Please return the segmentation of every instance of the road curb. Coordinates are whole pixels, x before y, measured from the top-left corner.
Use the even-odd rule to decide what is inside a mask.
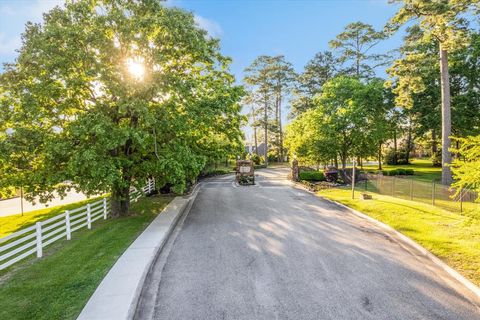
[[[480,299],[480,288],[463,276],[457,271],[448,265],[428,250],[410,238],[396,230],[390,226],[363,213],[338,202],[321,196],[311,191],[296,181],[294,186],[312,194],[326,201],[337,205],[348,210],[349,212],[374,224],[384,230],[392,233],[400,239],[403,242],[411,247],[440,267],[452,277],[459,282]]]
[[[191,206],[197,195],[200,184],[197,184],[190,195],[175,197],[125,251],[112,267],[97,288],[76,320],[133,320],[145,280],[154,262],[180,218]]]

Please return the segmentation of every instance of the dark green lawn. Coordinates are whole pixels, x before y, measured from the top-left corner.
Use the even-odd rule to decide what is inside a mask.
[[[44,258],[39,259],[32,257],[0,272],[0,319],[33,319],[37,320],[70,319],[76,318],[89,298],[108,271],[125,250],[166,205],[171,201],[172,197],[157,196],[141,199],[131,206],[132,215],[128,217],[115,219],[99,220],[92,225],[92,230],[82,229],[72,234],[72,241],[59,241],[44,249]]]
[[[441,167],[434,167],[430,159],[413,159],[410,164],[406,165],[384,165],[382,166],[384,170],[388,170],[400,168],[407,169],[414,169],[414,177],[416,180],[423,181],[431,182],[433,180],[441,180]],[[363,168],[367,171],[378,171],[378,165],[364,165]]]

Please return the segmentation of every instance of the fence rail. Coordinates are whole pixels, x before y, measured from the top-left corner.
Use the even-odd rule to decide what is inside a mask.
[[[359,190],[364,190],[391,196],[408,200],[426,203],[452,211],[461,211],[475,209],[480,210],[480,204],[476,201],[478,194],[472,190],[464,189],[456,196],[457,190],[451,187],[446,186],[434,181],[430,182],[419,181],[410,176],[385,176],[377,174],[362,174],[359,180],[356,184],[355,188]]]
[[[64,237],[70,241],[72,233],[84,227],[91,229],[92,223],[102,218],[106,220],[111,210],[109,201],[105,198],[99,200],[81,207],[72,210],[68,210],[51,218],[41,221],[36,222],[35,225],[22,229],[0,239],[0,270],[5,269],[17,262],[24,259],[29,256],[35,254],[40,259],[43,255],[43,248]],[[135,189],[131,191],[130,202],[136,202],[142,195],[152,193],[155,188],[155,182],[151,178],[144,187],[139,190]]]

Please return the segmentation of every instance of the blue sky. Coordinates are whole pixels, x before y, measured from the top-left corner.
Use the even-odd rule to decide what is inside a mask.
[[[222,0],[169,0],[169,4],[187,9],[196,15],[198,23],[213,36],[220,38],[223,53],[233,58],[232,70],[240,81],[243,75],[242,70],[249,65],[256,56],[263,54],[272,55],[283,54],[294,66],[300,72],[304,65],[319,51],[328,49],[328,41],[334,38],[350,22],[359,21],[370,23],[379,30],[395,12],[396,8],[385,0]],[[62,0],[0,0],[0,62],[12,62],[17,54],[13,51],[20,46],[20,36],[27,21],[41,21],[42,13],[63,2]],[[399,35],[379,45],[378,50],[387,50],[397,47],[401,40]]]

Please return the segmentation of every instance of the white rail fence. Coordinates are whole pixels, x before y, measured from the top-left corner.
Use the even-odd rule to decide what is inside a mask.
[[[72,210],[68,210],[51,218],[41,221],[36,222],[36,224],[18,231],[0,239],[0,271],[27,257],[35,253],[38,258],[43,257],[43,248],[56,241],[64,237],[69,241],[73,232],[85,227],[91,229],[92,223],[100,219],[107,219],[111,210],[109,201],[105,198],[99,200],[81,207]],[[141,190],[133,190],[130,195],[130,202],[136,202],[142,195],[152,193],[155,188],[155,183],[152,178]]]

